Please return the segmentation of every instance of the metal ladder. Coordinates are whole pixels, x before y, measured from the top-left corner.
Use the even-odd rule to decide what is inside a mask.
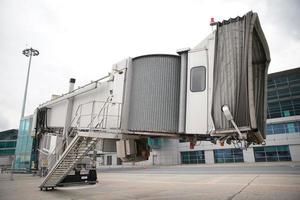
[[[64,152],[49,172],[45,178],[40,186],[39,186],[41,190],[50,188],[53,189],[63,180],[74,167],[74,165],[78,162],[83,159],[83,158],[87,153],[93,149],[99,140],[99,138],[91,137],[90,137],[84,133],[78,133],[73,139]]]

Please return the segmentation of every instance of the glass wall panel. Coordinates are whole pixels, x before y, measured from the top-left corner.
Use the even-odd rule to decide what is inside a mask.
[[[279,77],[275,77],[269,76],[268,81],[268,93],[267,91],[268,99],[268,118],[275,118],[292,116],[296,115],[300,115],[300,74],[295,73],[297,74],[283,75]]]
[[[300,121],[295,121],[297,122],[292,122],[276,124],[267,124],[267,135],[280,134],[287,134],[300,133]]]
[[[240,162],[244,162],[243,153],[241,149],[217,149],[213,151],[215,152],[214,153],[215,163],[231,163]]]
[[[204,151],[184,151],[186,152],[181,152],[181,163],[184,164],[196,164],[205,163],[205,158]]]
[[[264,162],[283,161],[291,161],[291,158],[289,148],[287,145],[283,145],[281,146],[272,146],[258,147],[254,147],[254,153],[255,161],[258,162]]]
[[[15,154],[15,161],[14,168],[17,170],[23,170],[30,171],[31,160],[32,146],[32,138],[30,134],[31,125],[32,121],[32,118],[23,118],[20,123],[20,127],[19,129],[17,142]]]

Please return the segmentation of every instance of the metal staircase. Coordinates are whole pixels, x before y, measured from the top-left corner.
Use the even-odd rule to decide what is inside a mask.
[[[61,156],[59,156],[65,145],[68,145],[64,143],[57,148],[52,152],[48,158],[48,167],[49,171],[45,178],[40,186],[41,191],[42,189],[48,190],[49,188],[53,189],[68,175],[70,171],[74,168],[75,164],[82,160],[87,153],[92,150],[101,138],[111,138],[117,136],[120,125],[120,109],[121,103],[112,103],[110,97],[105,101],[95,101],[80,105],[79,105],[75,115],[71,122],[71,126],[69,130],[69,136],[74,137],[70,143],[64,151]],[[89,107],[90,113],[84,112],[84,107]],[[96,113],[95,110],[100,107],[97,103],[101,105],[100,109]]]
[[[47,191],[48,188],[53,188],[64,179],[73,168],[76,163],[83,159],[83,158],[87,153],[93,149],[99,140],[99,138],[88,137],[83,133],[78,133],[73,139],[67,148],[49,172],[40,186],[41,191],[44,187]]]

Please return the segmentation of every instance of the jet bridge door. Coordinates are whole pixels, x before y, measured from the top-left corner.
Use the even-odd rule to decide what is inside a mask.
[[[186,133],[199,134],[207,134],[207,127],[208,119],[207,121],[208,111],[208,94],[207,90],[208,86],[208,70],[207,53],[207,49],[202,49],[204,50],[190,51],[188,55],[188,63],[187,84],[187,88],[186,111]]]

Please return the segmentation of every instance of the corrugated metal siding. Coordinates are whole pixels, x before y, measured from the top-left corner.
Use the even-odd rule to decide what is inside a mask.
[[[130,83],[130,86],[126,85],[126,96],[124,106],[127,106],[125,115],[129,118],[123,122],[128,123],[121,126],[133,131],[146,131],[169,132],[178,132],[178,126],[179,104],[180,80],[180,56],[164,55],[149,55],[135,58],[132,61],[131,69],[128,70],[126,82]]]

